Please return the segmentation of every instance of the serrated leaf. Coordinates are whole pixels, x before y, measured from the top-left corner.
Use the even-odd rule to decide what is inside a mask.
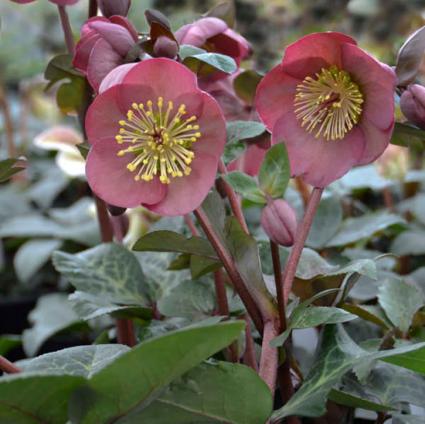
[[[180,379],[172,383],[168,390],[145,409],[128,417],[126,422],[131,423],[145,422],[152,424],[169,424],[171,419],[174,424],[184,424],[198,422],[212,424],[216,423],[241,424],[256,424],[266,422],[272,410],[272,399],[269,389],[253,370],[243,365],[222,362],[217,364],[203,364],[190,371]]]
[[[222,176],[229,183],[236,192],[240,194],[246,199],[258,204],[266,204],[266,199],[264,194],[258,186],[256,180],[252,177],[242,172],[238,171],[234,171]]]
[[[415,286],[397,279],[389,279],[380,285],[378,297],[379,303],[392,323],[404,333],[406,333],[409,329],[414,315],[421,307],[425,305],[425,296],[422,290]]]
[[[282,142],[271,147],[267,152],[260,168],[258,179],[259,179],[259,185],[262,190],[273,198],[280,198],[284,196],[285,191],[290,179],[290,168],[289,161],[286,149]]]
[[[89,385],[96,394],[95,399],[85,411],[80,411],[81,424],[92,424],[117,420],[130,413],[138,411],[142,407],[161,395],[163,389],[174,380],[179,377],[211,355],[229,345],[243,330],[244,322],[226,322],[221,324],[196,326],[173,332],[161,337],[150,339],[122,355],[111,364],[93,375],[89,381]]]

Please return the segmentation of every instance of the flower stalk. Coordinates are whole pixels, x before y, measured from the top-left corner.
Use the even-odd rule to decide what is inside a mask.
[[[75,49],[75,45],[72,30],[70,23],[68,14],[66,10],[65,6],[58,5],[58,10],[64,36],[68,52],[72,55],[74,54]]]
[[[8,374],[18,373],[21,372],[21,369],[19,368],[11,362],[4,357],[2,356],[0,356],[0,370]]]

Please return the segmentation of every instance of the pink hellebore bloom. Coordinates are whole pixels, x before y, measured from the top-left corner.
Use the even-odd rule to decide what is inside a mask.
[[[373,161],[382,154],[389,142],[394,125],[394,92],[396,81],[395,73],[387,66],[379,62],[358,47],[353,39],[343,34],[333,32],[309,34],[286,48],[283,60],[264,77],[257,88],[256,101],[257,110],[261,118],[272,134],[272,144],[284,142],[288,151],[292,175],[303,177],[306,182],[316,187],[324,187],[341,177],[354,166],[367,164]]]
[[[198,20],[191,24],[185,25],[175,32],[175,36],[179,44],[187,44],[204,49],[211,52],[220,53],[232,57],[236,62],[238,66],[241,61],[249,56],[251,52],[251,47],[246,39],[228,27],[226,23],[220,19],[213,17],[206,17]]]
[[[102,17],[95,17],[88,20],[83,26],[81,32],[81,38],[76,47],[76,51],[73,60],[74,67],[84,73],[92,87],[97,91],[104,77],[111,71],[118,66],[124,63],[129,52],[135,45],[138,39],[137,31],[127,19],[121,16],[113,16],[109,19]]]
[[[126,208],[142,205],[156,213],[168,216],[186,214],[199,206],[214,183],[219,159],[223,151],[226,138],[225,122],[219,106],[212,97],[198,88],[195,74],[179,63],[166,58],[153,58],[140,62],[132,67],[119,82],[97,96],[87,112],[86,128],[89,141],[92,146],[87,159],[86,174],[92,190],[107,203]]]
[[[413,84],[408,87],[402,94],[400,100],[400,106],[403,113],[408,120],[412,123],[425,130],[425,87],[417,84]]]
[[[80,0],[48,0],[51,2],[58,5],[63,6],[71,5],[75,4]],[[16,3],[23,4],[29,3],[34,1],[36,0],[11,0]]]

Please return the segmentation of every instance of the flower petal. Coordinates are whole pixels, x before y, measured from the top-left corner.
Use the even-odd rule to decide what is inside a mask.
[[[261,119],[270,131],[272,130],[277,120],[282,116],[294,108],[294,98],[297,86],[301,81],[288,75],[283,71],[283,67],[279,64],[270,71],[261,81],[257,88],[255,102],[257,111]]]
[[[355,40],[344,34],[336,32],[312,33],[303,37],[287,47],[282,63],[285,72],[290,75],[296,78],[303,79],[308,75],[312,75],[320,70],[324,66],[336,65],[341,68],[341,46],[347,43],[355,45]]]
[[[76,46],[75,53],[73,60],[73,66],[77,69],[85,73],[87,70],[90,54],[96,42],[100,39],[100,35],[93,32],[88,32],[85,36],[80,39]]]
[[[228,27],[226,23],[222,20],[214,17],[209,17],[200,19],[193,23],[189,24],[183,26],[175,32],[175,36],[179,44],[189,44],[198,47],[202,47],[206,42],[210,38],[225,31]]]
[[[365,140],[363,132],[359,126],[354,127],[345,137],[343,140],[329,141],[322,139],[317,139],[311,134],[301,127],[293,112],[289,112],[277,121],[272,133],[272,144],[283,142],[285,143],[290,161],[291,172],[293,176],[301,176],[308,183],[316,187],[324,187],[342,176],[357,164],[363,153],[365,146]]]
[[[117,153],[122,147],[112,138],[104,138],[93,145],[87,157],[86,169],[86,173],[89,185],[95,194],[108,203],[117,206],[127,208],[135,207],[141,204],[153,204],[162,200],[167,193],[167,187],[156,178],[149,182],[134,180],[134,173],[131,173],[126,167],[129,161],[129,156],[118,157]]]
[[[217,171],[218,162],[216,157],[202,153],[198,153],[192,164],[192,173],[188,176],[173,179],[169,185],[167,194],[163,200],[154,205],[146,205],[147,208],[159,214],[169,216],[181,215],[186,214],[196,209],[200,205],[207,195],[214,183]]]
[[[353,78],[361,87],[365,100],[362,115],[378,127],[382,129],[388,129],[392,124],[394,120],[394,93],[396,82],[396,77],[394,72],[388,66],[381,63],[355,45],[346,44],[342,46],[342,55],[343,69],[349,72]]]
[[[126,63],[128,64],[121,65],[113,69],[102,81],[99,88],[99,94],[102,93],[113,86],[122,83],[123,79],[132,68],[138,64],[136,63]]]

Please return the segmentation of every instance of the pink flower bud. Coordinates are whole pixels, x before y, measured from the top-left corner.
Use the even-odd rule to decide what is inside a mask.
[[[129,9],[131,5],[131,0],[98,0],[98,5],[103,15],[108,18],[115,15],[127,16]]]
[[[413,84],[408,87],[403,93],[400,100],[400,106],[403,113],[409,121],[421,128],[425,130],[425,87],[417,84]]]
[[[261,216],[261,224],[268,237],[275,243],[285,246],[291,246],[294,242],[297,225],[297,221],[295,212],[291,206],[283,199],[272,199],[263,210]]]
[[[176,42],[168,37],[164,36],[161,36],[156,39],[153,49],[154,57],[166,57],[172,59],[176,57],[178,50],[178,46]]]

